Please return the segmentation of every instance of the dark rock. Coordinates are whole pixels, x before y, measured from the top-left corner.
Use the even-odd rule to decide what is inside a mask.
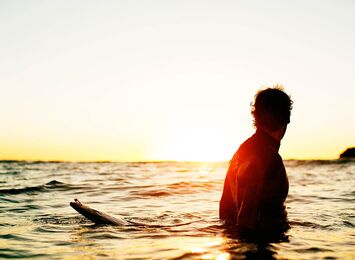
[[[340,158],[355,158],[355,147],[351,147],[353,148],[349,148],[345,150],[341,155],[340,153]]]

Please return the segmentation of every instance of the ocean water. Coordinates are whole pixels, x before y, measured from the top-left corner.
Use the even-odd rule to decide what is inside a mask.
[[[142,163],[79,163],[55,162],[0,161],[0,258],[84,259],[245,259],[355,259],[355,206],[355,161],[349,160],[333,161],[284,161],[289,176],[290,188],[287,204],[288,216],[291,227],[287,234],[287,239],[262,243],[242,240],[222,225],[218,218],[218,206],[228,163],[199,163],[177,162]],[[95,225],[72,209],[68,203],[76,198],[94,208],[136,223],[124,226]]]

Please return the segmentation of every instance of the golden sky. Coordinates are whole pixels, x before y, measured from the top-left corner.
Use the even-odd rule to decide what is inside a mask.
[[[250,104],[256,91],[261,87],[281,83],[295,101],[290,125],[281,146],[281,155],[287,159],[334,159],[347,147],[355,145],[355,110],[353,105],[355,98],[355,2],[346,0],[256,1],[164,1],[89,1],[63,1],[0,1],[0,120],[0,159],[83,160],[141,161],[150,160],[229,160],[242,141],[253,133]]]

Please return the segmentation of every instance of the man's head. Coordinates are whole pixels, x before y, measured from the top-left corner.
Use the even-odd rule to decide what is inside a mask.
[[[286,127],[290,120],[290,116],[293,102],[287,94],[281,88],[277,86],[278,87],[264,89],[257,92],[254,102],[252,105],[252,110],[251,112],[254,118],[254,126],[258,129],[264,129],[268,131],[274,132]]]

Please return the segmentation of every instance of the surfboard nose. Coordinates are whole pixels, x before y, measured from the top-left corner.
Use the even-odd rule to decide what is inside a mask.
[[[77,199],[73,199],[75,200],[69,203],[69,204],[72,208],[85,217],[93,222],[97,224],[107,224],[114,225],[118,226],[128,224],[125,220],[111,216],[103,212],[101,212],[90,207],[82,203]]]
[[[75,203],[76,202],[70,202],[69,204],[71,207],[75,209],[77,206]]]
[[[70,206],[75,209],[80,207],[81,205],[82,207],[82,204],[79,200],[75,198],[74,201],[75,202],[70,202]]]

